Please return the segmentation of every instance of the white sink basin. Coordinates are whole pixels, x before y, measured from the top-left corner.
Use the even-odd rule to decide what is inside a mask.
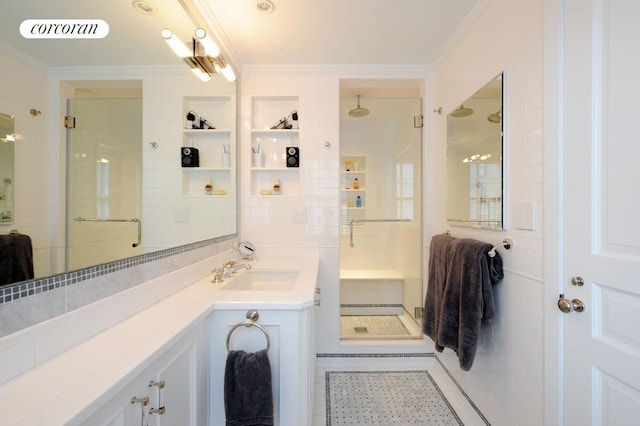
[[[223,285],[219,290],[246,291],[283,291],[292,290],[295,286],[300,275],[301,270],[292,269],[288,270],[274,269],[251,269],[253,270],[243,271]]]

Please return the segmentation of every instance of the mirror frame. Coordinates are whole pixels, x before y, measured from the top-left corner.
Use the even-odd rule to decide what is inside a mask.
[[[452,226],[468,227],[491,230],[503,230],[505,221],[504,154],[505,150],[504,129],[504,71],[489,81],[447,115],[447,192],[446,205],[447,223]],[[471,204],[476,199],[476,207],[481,210],[484,204],[488,213],[473,216]],[[471,181],[471,168],[488,177],[482,183],[478,173],[474,186]],[[485,195],[474,193],[474,187],[484,191]],[[499,156],[499,163],[491,160],[494,156]],[[465,171],[459,168],[460,163],[465,164]],[[499,204],[499,211],[490,208]],[[498,163],[499,167],[484,167]],[[458,179],[461,177],[468,176],[468,180]],[[498,98],[499,110],[495,105]]]

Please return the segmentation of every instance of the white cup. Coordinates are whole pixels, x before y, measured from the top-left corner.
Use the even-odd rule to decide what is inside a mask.
[[[263,154],[261,153],[253,153],[252,155],[253,163],[253,167],[264,167],[265,163],[265,159]]]
[[[222,152],[221,155],[222,163],[223,167],[230,167],[230,153],[228,152]]]

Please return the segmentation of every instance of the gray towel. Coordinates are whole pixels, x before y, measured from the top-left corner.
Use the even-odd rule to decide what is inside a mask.
[[[428,283],[427,293],[425,299],[423,315],[423,333],[433,339],[436,344],[436,349],[441,352],[444,348],[437,343],[437,335],[439,324],[443,295],[446,283],[449,245],[455,238],[448,235],[435,235],[431,241],[429,255]]]
[[[254,353],[249,353],[242,351],[229,351],[226,361],[224,383],[224,396],[226,420],[226,426],[274,426],[271,369],[267,351],[262,350]]]
[[[0,285],[8,284],[26,280],[33,279],[34,275],[32,243],[30,237],[24,234],[14,233],[15,234],[0,235]]]
[[[492,245],[471,239],[456,239],[450,243],[449,247],[446,285],[444,290],[437,332],[436,347],[448,347],[457,353],[460,367],[466,371],[471,369],[475,356],[480,329],[482,320],[490,320],[494,318],[495,314],[492,286],[503,278],[502,263],[499,253],[493,258],[489,257],[487,253],[491,250]]]

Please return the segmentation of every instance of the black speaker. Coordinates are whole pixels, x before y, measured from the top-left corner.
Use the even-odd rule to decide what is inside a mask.
[[[297,147],[286,147],[286,167],[299,167],[300,163],[299,152],[299,148]]]
[[[199,152],[197,148],[189,147],[181,147],[181,163],[182,167],[199,167]]]

